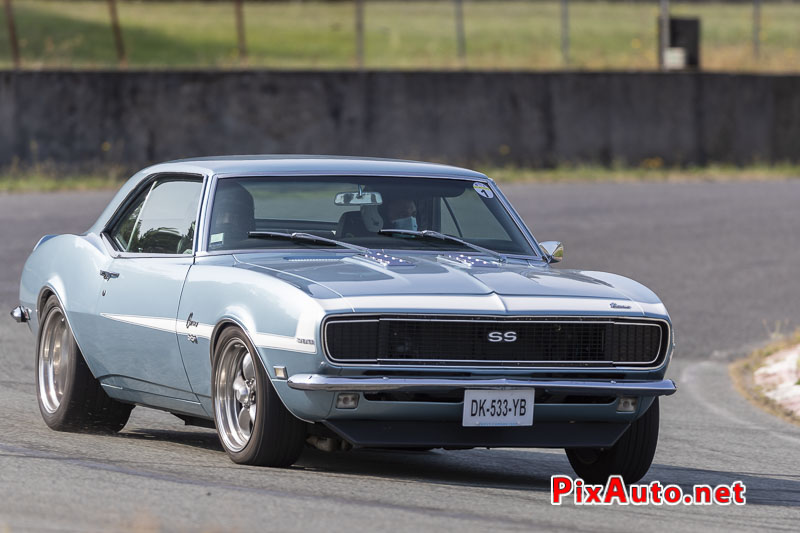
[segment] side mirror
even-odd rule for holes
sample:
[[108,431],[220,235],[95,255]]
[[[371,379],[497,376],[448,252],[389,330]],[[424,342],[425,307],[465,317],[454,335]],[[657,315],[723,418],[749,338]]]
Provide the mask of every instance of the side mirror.
[[555,241],[547,241],[543,242],[540,242],[539,245],[545,256],[544,258],[547,263],[556,263],[563,260],[564,252],[564,248],[561,242]]

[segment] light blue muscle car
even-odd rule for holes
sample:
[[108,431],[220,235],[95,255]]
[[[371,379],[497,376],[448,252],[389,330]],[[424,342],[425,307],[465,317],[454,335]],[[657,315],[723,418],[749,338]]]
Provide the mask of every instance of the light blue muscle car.
[[202,158],[157,164],[136,174],[122,188],[93,226],[81,235],[43,236],[24,266],[15,320],[28,323],[36,338],[36,383],[40,410],[46,424],[56,430],[114,432],[124,428],[134,404],[165,410],[190,424],[215,428],[225,450],[236,463],[277,466],[294,464],[305,445],[327,450],[369,447],[410,449],[492,447],[563,447],[577,475],[592,483],[617,473],[630,483],[646,474],[657,446],[659,418],[658,396],[675,393],[675,383],[663,378],[675,344],[668,312],[654,293],[636,282],[608,273],[552,269],[564,252],[559,242],[538,243],[492,180],[480,173],[448,166],[406,161],[327,157],[259,156]]

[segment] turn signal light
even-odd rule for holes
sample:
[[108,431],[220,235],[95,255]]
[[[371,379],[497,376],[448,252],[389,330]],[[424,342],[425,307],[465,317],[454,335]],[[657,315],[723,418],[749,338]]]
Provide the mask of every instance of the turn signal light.
[[337,397],[336,404],[336,408],[341,409],[354,409],[357,407],[359,399],[359,393],[340,393]]
[[637,398],[633,397],[620,397],[617,408],[617,412],[627,412],[625,413],[635,412],[637,407]]

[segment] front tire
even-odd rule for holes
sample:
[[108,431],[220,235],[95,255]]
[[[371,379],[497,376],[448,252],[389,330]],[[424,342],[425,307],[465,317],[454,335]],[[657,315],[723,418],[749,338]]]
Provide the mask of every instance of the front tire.
[[657,446],[659,426],[659,401],[656,397],[647,412],[634,422],[611,448],[582,448],[566,449],[566,454],[575,473],[587,483],[604,484],[610,475],[620,475],[627,484],[636,483],[646,474],[652,463]]
[[37,346],[36,367],[36,386],[39,409],[46,424],[52,429],[59,431],[115,433],[121,430],[128,421],[133,406],[113,400],[104,391],[89,369],[78,347],[63,310],[55,296],[51,296],[43,306]]
[[240,328],[230,327],[222,332],[215,347],[212,389],[215,422],[220,441],[231,459],[238,464],[278,467],[290,466],[298,459],[303,449],[306,434],[305,424],[286,409],[274,389],[255,349]]

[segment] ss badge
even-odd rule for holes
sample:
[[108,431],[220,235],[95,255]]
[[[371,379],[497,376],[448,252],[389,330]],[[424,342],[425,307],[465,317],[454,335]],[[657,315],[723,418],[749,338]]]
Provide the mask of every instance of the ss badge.
[[503,332],[497,331],[493,331],[488,334],[488,340],[491,342],[515,342],[517,339],[517,333],[514,331],[509,331]]

